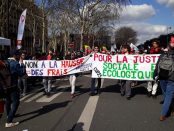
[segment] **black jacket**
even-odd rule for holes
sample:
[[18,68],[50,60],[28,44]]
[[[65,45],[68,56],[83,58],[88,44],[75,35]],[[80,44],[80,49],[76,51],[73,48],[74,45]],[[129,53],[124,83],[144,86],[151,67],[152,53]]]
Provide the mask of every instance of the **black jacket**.
[[165,80],[174,81],[174,72],[171,74],[172,75],[167,78],[163,78],[159,76],[158,71],[158,65],[160,60],[165,54],[166,53],[167,53],[173,57],[173,61],[174,59],[174,50],[170,50],[167,52],[165,52],[161,54],[156,65],[156,67],[154,73],[154,80],[156,76],[157,77],[158,75],[158,79],[161,80]]

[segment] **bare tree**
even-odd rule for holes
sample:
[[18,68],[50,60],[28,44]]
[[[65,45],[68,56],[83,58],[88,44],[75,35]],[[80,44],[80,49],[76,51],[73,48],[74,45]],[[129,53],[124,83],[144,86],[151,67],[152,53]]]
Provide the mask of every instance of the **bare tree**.
[[122,27],[118,29],[115,33],[115,42],[116,42],[118,47],[119,47],[124,44],[131,44],[131,43],[135,44],[137,41],[137,32],[133,29],[130,27]]
[[[11,12],[13,11],[12,7],[16,9],[19,9],[21,6],[21,2],[23,1],[19,0],[1,0],[0,3],[0,17],[1,15],[0,22],[0,35],[3,36],[9,37],[9,32],[8,27],[9,29],[8,25],[9,27],[9,21],[12,19],[10,19],[12,14],[14,14],[14,13]],[[17,13],[15,14],[16,16],[17,14]]]
[[66,21],[66,23],[74,23],[81,37],[79,38],[81,39],[80,44],[80,48],[82,51],[83,47],[83,39],[84,35],[87,35],[92,32],[97,32],[97,29],[102,26],[106,24],[112,22],[110,21],[115,20],[119,18],[119,12],[118,10],[123,6],[120,6],[129,2],[129,0],[53,0],[52,7],[54,9],[58,12],[60,11],[64,13],[67,18],[69,18],[70,18],[70,22],[68,19]]

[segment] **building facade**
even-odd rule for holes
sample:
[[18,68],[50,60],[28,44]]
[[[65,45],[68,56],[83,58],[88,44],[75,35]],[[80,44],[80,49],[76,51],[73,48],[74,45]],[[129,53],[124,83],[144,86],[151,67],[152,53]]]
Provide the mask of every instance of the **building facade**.
[[16,47],[17,36],[18,30],[19,19],[22,12],[26,9],[27,9],[26,23],[23,37],[22,44],[22,48],[28,52],[31,53],[40,51],[41,53],[42,45],[42,40],[46,41],[47,37],[47,31],[46,26],[44,30],[44,38],[43,35],[43,20],[46,24],[47,22],[45,18],[44,20],[42,14],[42,10],[39,7],[35,5],[34,0],[0,0],[0,36],[3,37],[10,39],[11,39],[11,49],[15,49]]

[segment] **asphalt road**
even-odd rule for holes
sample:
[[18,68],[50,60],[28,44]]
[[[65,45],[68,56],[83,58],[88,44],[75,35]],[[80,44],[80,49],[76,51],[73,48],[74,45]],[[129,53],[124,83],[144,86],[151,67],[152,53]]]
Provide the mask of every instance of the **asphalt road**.
[[78,95],[72,100],[70,96],[70,89],[68,79],[62,82],[58,81],[56,85],[53,89],[53,95],[49,98],[45,97],[42,92],[40,88],[36,87],[37,89],[22,99],[21,98],[21,103],[14,121],[20,121],[20,125],[9,129],[4,128],[5,122],[5,115],[1,118],[0,123],[0,131],[65,131],[174,131],[174,117],[171,117],[164,122],[160,122],[159,119],[161,109],[161,105],[158,103],[162,100],[162,96],[158,96],[157,99],[147,98],[146,93],[145,84],[141,84],[137,87],[133,89],[134,97],[129,101],[124,97],[120,96],[118,81],[114,80],[105,79],[101,90],[101,94],[97,96],[89,96],[90,77],[85,76],[77,78],[77,86],[76,90]]

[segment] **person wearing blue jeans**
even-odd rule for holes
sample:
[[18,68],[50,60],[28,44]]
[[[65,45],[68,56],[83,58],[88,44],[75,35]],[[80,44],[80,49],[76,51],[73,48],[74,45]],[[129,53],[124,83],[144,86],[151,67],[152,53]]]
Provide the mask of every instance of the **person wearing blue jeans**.
[[173,98],[174,90],[174,82],[172,81],[164,80],[160,80],[160,83],[162,91],[164,98],[164,103],[162,107],[161,117],[162,116],[166,116],[168,112]]
[[18,60],[19,60],[19,55],[20,55],[18,51],[15,51],[11,53],[12,57],[8,59],[9,63],[9,67],[10,73],[9,73],[10,78],[8,83],[6,82],[7,83],[6,86],[9,82],[10,83],[9,86],[7,86],[5,90],[6,94],[5,96],[6,102],[5,100],[6,106],[7,120],[5,126],[7,128],[9,128],[15,126],[19,124],[19,122],[13,122],[13,120],[15,116],[15,115],[20,103],[20,91],[18,87],[18,77],[19,77],[21,72],[20,67]]
[[19,88],[18,90],[16,86],[16,89],[12,89],[7,92],[6,97],[6,104],[5,102],[6,106],[6,112],[8,117],[7,118],[7,123],[12,123],[14,117],[18,108],[20,101],[19,102],[20,98],[20,93]]
[[169,110],[170,107],[172,102],[174,91],[174,37],[171,37],[171,40],[168,46],[168,50],[161,54],[156,65],[156,68],[154,72],[154,79],[157,80],[159,79],[160,80],[160,84],[164,98],[164,102],[162,108],[160,119],[160,121],[162,121],[166,120]]

